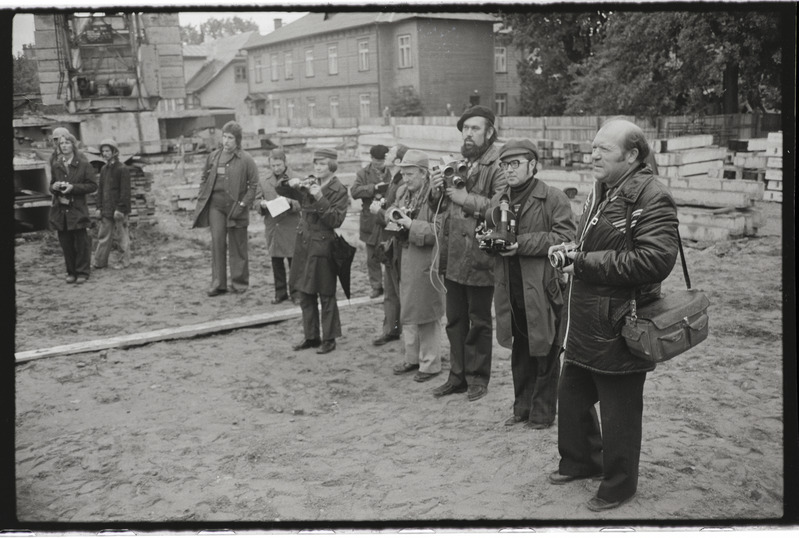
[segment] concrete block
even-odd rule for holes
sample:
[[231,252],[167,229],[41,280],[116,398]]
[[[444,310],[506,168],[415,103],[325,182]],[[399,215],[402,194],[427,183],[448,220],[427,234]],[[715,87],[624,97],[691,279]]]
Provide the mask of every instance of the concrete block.
[[766,190],[764,193],[763,201],[781,202],[783,201],[783,195],[782,191]]
[[673,152],[673,151],[711,146],[713,145],[713,135],[694,135],[665,139],[653,140],[652,149],[657,153]]
[[776,132],[772,132],[767,134],[767,140],[770,142],[777,142],[781,145],[783,141],[782,131],[778,131]]
[[38,50],[39,47],[46,48],[56,48],[56,35],[54,30],[36,30],[34,33],[34,38],[35,46]]
[[672,195],[678,205],[683,205],[720,208],[725,207],[746,208],[752,205],[750,194],[745,192],[736,192],[698,189],[684,189],[678,188],[671,190]]
[[701,162],[722,160],[727,157],[728,149],[719,147],[710,147],[706,148],[701,148],[685,150],[672,153],[655,153],[654,157],[658,166],[674,166],[683,165]]
[[782,148],[781,144],[780,146],[771,146],[766,149],[765,154],[766,156],[771,157],[782,157],[783,155]]
[[718,227],[727,229],[730,235],[745,235],[746,225],[746,214],[738,212],[730,212],[718,214],[709,209],[682,207],[678,207],[678,218],[681,225],[692,226],[705,226]]
[[766,148],[768,142],[768,138],[759,138],[755,139],[749,139],[747,147],[749,151],[764,151]]
[[766,166],[769,168],[777,168],[782,169],[783,165],[783,161],[782,157],[768,157],[767,160]]
[[782,169],[770,168],[765,171],[765,180],[783,180],[783,173]]
[[680,223],[679,228],[681,238],[698,241],[721,241],[728,240],[731,234],[727,228],[698,224],[686,224]]
[[782,180],[769,180],[766,184],[766,189],[769,190],[782,191],[783,189],[783,184]]
[[55,30],[55,18],[53,14],[34,14],[34,29],[38,31],[39,30]]
[[719,168],[723,167],[723,160],[713,160],[715,161],[699,162],[690,164],[675,166],[667,166],[659,167],[659,175],[670,177],[681,177],[701,175],[707,175],[709,170],[713,168]]

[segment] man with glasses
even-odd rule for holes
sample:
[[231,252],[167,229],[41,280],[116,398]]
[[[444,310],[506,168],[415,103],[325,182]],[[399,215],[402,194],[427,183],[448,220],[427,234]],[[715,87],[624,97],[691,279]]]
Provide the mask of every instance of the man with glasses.
[[[536,177],[538,154],[536,146],[528,139],[510,139],[500,151],[498,165],[505,177],[508,186],[493,198],[485,214],[486,227],[497,231],[503,222],[516,223],[509,235],[514,241],[496,253],[494,269],[495,286],[494,299],[497,322],[497,341],[503,346],[511,349],[511,365],[514,389],[513,415],[504,422],[507,427],[523,423],[534,429],[547,429],[555,422],[560,350],[562,343],[559,332],[563,299],[560,275],[548,261],[548,251],[551,246],[574,240],[576,229],[569,200],[561,190],[550,187]],[[503,219],[501,214],[503,210],[511,213]]]
[[449,180],[445,182],[442,169],[431,171],[432,185],[430,203],[445,215],[440,238],[439,272],[445,276],[447,325],[446,330],[450,346],[450,371],[447,381],[432,392],[435,398],[466,391],[469,402],[486,396],[491,369],[493,334],[491,307],[494,288],[493,263],[490,255],[480,250],[474,236],[476,226],[494,195],[504,189],[505,179],[496,164],[498,151],[494,144],[497,138],[494,113],[486,107],[478,105],[466,109],[456,124],[463,137],[461,152],[468,166],[463,185]]

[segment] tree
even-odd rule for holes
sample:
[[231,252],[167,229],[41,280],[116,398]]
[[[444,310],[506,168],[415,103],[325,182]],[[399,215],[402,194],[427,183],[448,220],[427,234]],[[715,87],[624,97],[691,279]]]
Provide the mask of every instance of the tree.
[[392,98],[391,109],[393,115],[398,117],[413,116],[421,116],[423,111],[420,97],[413,86],[402,86],[394,91]]
[[521,113],[538,116],[563,114],[573,79],[573,66],[578,65],[591,55],[597,41],[601,39],[603,28],[608,18],[607,12],[601,11],[585,12],[566,12],[560,13],[544,12],[500,13],[504,26],[510,28],[511,44],[521,48],[526,59],[518,65],[521,82]]
[[37,60],[26,57],[23,52],[13,57],[13,94],[40,93]]
[[235,15],[235,17],[222,19],[210,18],[201,24],[198,29],[192,25],[181,26],[181,39],[184,44],[199,44],[209,40],[213,40],[249,31],[259,31],[258,25],[250,19],[245,20]]
[[595,53],[573,69],[574,84],[569,96],[566,112],[572,114],[632,114],[652,117],[665,114],[736,113],[742,111],[739,102],[746,102],[749,109],[761,110],[780,108],[779,93],[781,69],[781,38],[778,15],[768,12],[726,11],[722,12],[628,12],[614,13],[607,23],[605,36]]

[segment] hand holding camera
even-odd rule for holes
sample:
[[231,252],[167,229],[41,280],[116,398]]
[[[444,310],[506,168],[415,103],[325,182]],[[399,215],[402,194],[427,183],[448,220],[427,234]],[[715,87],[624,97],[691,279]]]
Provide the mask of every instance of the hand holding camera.
[[380,210],[384,208],[385,204],[385,197],[380,199],[374,199],[370,205],[369,210],[371,214],[378,214]]
[[579,250],[579,245],[573,242],[559,244],[552,246],[548,249],[548,256],[550,263],[554,268],[566,273],[573,273],[573,263]]

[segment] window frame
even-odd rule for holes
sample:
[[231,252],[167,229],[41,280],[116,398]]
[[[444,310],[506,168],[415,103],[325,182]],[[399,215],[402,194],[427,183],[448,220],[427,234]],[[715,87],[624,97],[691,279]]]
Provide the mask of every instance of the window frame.
[[305,78],[314,78],[315,74],[313,63],[314,61],[314,48],[306,48],[305,51],[305,58],[304,62],[305,66]]
[[[339,75],[338,56],[338,44],[329,44],[328,47],[328,75]],[[335,54],[331,55],[331,50]]]
[[508,64],[507,47],[499,45],[494,47],[494,73],[508,73]]
[[358,46],[358,71],[362,72],[370,70],[369,53],[369,39],[367,38],[357,40]]
[[[407,69],[413,67],[411,48],[411,35],[409,34],[397,35],[398,41],[398,62],[397,64],[399,69]],[[403,45],[403,40],[407,39],[407,43]],[[406,58],[407,64],[405,63],[404,58]]]
[[270,53],[270,81],[274,82],[279,80],[279,57],[278,53]]
[[286,80],[290,80],[294,78],[293,67],[293,55],[292,51],[284,51],[284,76]]
[[[359,94],[359,117],[363,118],[367,118],[371,117],[371,94]],[[366,105],[367,114],[364,115],[364,105]]]
[[254,56],[253,63],[253,69],[255,73],[255,83],[259,84],[263,82],[262,71],[262,63],[263,57],[260,53],[259,55]]

